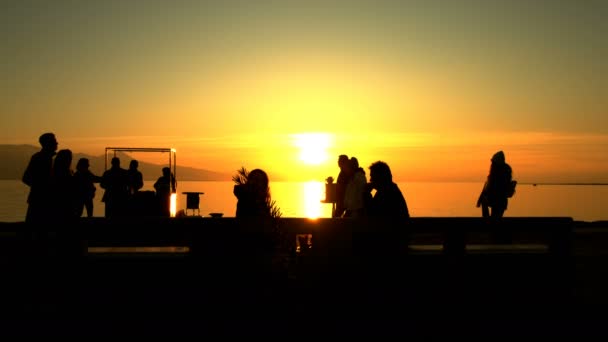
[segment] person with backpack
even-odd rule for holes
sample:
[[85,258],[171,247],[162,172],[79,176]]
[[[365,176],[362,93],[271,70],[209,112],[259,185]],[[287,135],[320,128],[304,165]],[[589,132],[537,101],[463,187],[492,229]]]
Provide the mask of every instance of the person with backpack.
[[491,159],[491,164],[489,174],[477,202],[477,207],[482,207],[482,217],[487,218],[498,219],[502,218],[508,205],[508,198],[512,197],[515,191],[515,186],[517,182],[512,179],[512,169],[510,165],[506,163],[505,156],[503,151],[497,151]]

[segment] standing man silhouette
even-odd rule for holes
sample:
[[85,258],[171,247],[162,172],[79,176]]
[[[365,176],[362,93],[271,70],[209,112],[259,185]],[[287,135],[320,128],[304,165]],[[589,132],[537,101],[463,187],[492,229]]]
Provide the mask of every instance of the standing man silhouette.
[[170,198],[172,193],[175,193],[176,189],[176,181],[174,176],[169,167],[162,167],[162,175],[157,180],[154,185],[156,192],[157,199],[159,204],[160,211],[160,215],[166,217],[170,217]]
[[143,178],[143,174],[138,169],[139,164],[137,160],[134,159],[130,161],[128,172],[129,188],[129,193],[132,197],[134,195],[143,187],[144,183]]
[[362,217],[366,215],[365,210],[366,202],[369,202],[370,193],[366,191],[367,185],[367,178],[364,169],[359,166],[358,158],[352,156],[349,162],[349,175],[350,173],[349,181],[346,187],[344,202],[345,211],[342,217]]
[[86,217],[93,217],[93,211],[94,207],[93,198],[95,197],[96,189],[94,183],[101,183],[102,178],[92,173],[89,168],[90,164],[88,158],[80,158],[77,163],[76,168],[76,173],[75,171],[74,176],[76,191],[76,216],[81,217],[84,210],[86,207]]
[[348,172],[350,161],[347,155],[341,154],[338,158],[338,165],[340,169],[336,182],[336,203],[335,212],[333,213],[333,217],[342,217],[345,211],[344,201],[345,197],[346,189],[348,183],[350,179],[350,176]]
[[114,156],[111,160],[111,168],[107,170],[103,173],[100,185],[105,191],[102,200],[105,204],[105,218],[122,216],[126,215],[128,199],[129,197],[128,176],[127,171],[120,166],[120,159]]
[[30,191],[27,199],[28,207],[25,221],[29,223],[38,222],[43,222],[47,220],[52,210],[50,209],[52,201],[52,171],[53,159],[58,147],[58,143],[53,133],[44,133],[39,138],[39,142],[42,148],[32,156],[22,178],[22,182],[30,187]]

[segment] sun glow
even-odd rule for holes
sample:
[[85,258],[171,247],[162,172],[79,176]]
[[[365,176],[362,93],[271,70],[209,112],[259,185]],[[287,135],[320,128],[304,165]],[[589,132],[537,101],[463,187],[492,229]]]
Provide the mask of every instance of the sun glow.
[[310,165],[318,165],[328,160],[327,148],[331,145],[331,138],[329,134],[323,133],[302,133],[294,135],[294,145],[300,149],[299,159],[304,163]]
[[315,181],[309,181],[304,184],[304,198],[305,214],[307,218],[315,219],[321,216],[321,201],[322,194],[324,190],[322,183]]

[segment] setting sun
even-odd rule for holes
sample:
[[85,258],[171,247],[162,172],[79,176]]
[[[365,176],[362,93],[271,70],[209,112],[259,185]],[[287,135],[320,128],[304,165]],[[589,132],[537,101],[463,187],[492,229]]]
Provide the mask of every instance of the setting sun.
[[310,165],[319,165],[328,159],[327,149],[331,144],[331,136],[326,133],[303,133],[294,135],[294,145],[300,149],[299,159],[304,163]]

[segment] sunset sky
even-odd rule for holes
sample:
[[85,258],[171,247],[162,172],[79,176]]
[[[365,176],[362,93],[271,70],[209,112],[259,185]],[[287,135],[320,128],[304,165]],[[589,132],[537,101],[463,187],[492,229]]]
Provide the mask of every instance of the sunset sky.
[[172,147],[177,150],[178,164],[229,173],[241,167],[266,169],[272,179],[305,180],[337,176],[337,155],[355,155],[365,169],[376,159],[388,162],[397,181],[484,181],[493,152],[504,150],[516,178],[525,182],[608,182],[608,1],[214,1],[3,1],[0,7],[0,144],[37,144],[38,135],[49,130],[56,133],[61,148],[101,156],[107,146]]

